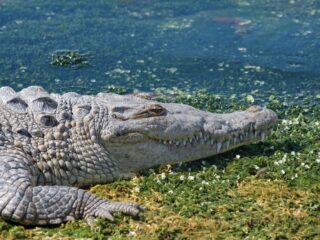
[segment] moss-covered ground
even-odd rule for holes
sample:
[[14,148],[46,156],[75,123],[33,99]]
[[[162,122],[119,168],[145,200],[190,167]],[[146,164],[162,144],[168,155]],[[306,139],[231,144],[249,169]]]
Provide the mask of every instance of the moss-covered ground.
[[[111,184],[93,186],[90,191],[110,200],[139,202],[147,209],[139,220],[118,214],[114,223],[99,219],[94,229],[90,229],[84,221],[76,221],[52,227],[26,227],[6,222],[0,220],[0,239],[168,239],[320,239],[320,106],[318,97],[306,98],[298,104],[289,104],[274,96],[270,96],[267,105],[279,114],[279,123],[272,136],[265,141],[239,148],[227,153],[210,158],[174,166],[166,165],[142,173],[131,180],[115,182]],[[174,90],[170,96],[160,97],[162,101],[170,101],[183,102],[202,109],[219,112],[223,112],[246,108],[255,99],[246,96],[243,101],[209,94],[203,91],[190,94]],[[124,91],[114,88],[109,88],[114,91]]]

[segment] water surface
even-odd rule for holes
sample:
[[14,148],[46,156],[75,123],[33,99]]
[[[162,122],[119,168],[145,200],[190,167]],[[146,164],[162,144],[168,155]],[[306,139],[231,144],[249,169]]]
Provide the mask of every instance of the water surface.
[[[288,0],[283,1],[271,0],[229,0],[219,1],[201,0],[166,0],[60,1],[44,1],[0,0],[0,85],[9,85],[18,90],[24,87],[36,84],[55,92],[76,91],[82,93],[94,93],[105,90],[109,85],[121,86],[130,90],[152,91],[160,87],[171,88],[176,87],[189,91],[204,89],[216,94],[233,94],[240,95],[245,93],[258,94],[266,98],[271,94],[284,95],[293,100],[306,95],[315,97],[319,94],[320,54],[320,2],[316,0]],[[54,66],[50,64],[52,52],[61,49],[75,50],[89,55],[89,65],[80,68]]]

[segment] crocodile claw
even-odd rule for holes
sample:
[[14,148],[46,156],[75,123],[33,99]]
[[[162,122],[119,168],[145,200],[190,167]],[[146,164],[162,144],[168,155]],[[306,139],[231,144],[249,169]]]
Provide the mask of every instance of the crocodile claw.
[[117,212],[121,213],[135,217],[139,216],[141,212],[146,211],[143,207],[138,204],[125,202],[106,202],[108,201],[104,202],[96,208],[91,211],[90,213],[85,216],[85,219],[88,224],[88,225],[93,226],[97,217],[101,217],[102,218],[107,219],[110,221],[114,221],[114,216],[113,218],[112,214]]

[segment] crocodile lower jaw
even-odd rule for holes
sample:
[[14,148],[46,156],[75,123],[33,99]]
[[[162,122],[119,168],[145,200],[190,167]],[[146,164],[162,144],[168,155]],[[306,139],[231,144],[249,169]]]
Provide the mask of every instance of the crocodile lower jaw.
[[215,148],[217,153],[223,152],[241,145],[245,144],[249,142],[260,141],[258,140],[264,141],[266,137],[271,135],[273,131],[271,127],[262,131],[249,130],[237,133],[232,134],[228,136],[218,138],[212,134],[200,132],[199,134],[181,139],[176,139],[170,140],[166,139],[153,139],[153,140],[165,145],[178,148],[181,147],[190,147],[194,146],[203,145],[207,146],[211,148]]

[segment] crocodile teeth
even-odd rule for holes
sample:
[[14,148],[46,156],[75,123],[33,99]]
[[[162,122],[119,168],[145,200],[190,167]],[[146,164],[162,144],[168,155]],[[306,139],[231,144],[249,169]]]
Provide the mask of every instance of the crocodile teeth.
[[159,139],[158,141],[163,144],[168,145],[180,147],[178,146],[186,146],[189,144],[206,144],[215,148],[217,153],[219,153],[224,149],[229,149],[229,148],[234,146],[244,141],[256,138],[258,138],[262,141],[266,140],[266,136],[272,135],[273,131],[274,130],[270,129],[263,131],[255,131],[254,126],[251,124],[245,131],[241,132],[234,133],[233,137],[231,139],[220,142],[211,138],[212,137],[211,135],[206,133],[200,132],[196,135],[190,136],[188,138],[177,140],[167,140]]
[[261,141],[264,141],[265,139],[265,133],[263,132],[261,132]]
[[241,141],[244,139],[244,135],[243,134],[239,134],[239,137]]
[[249,138],[253,138],[254,134],[255,133],[251,132],[249,134]]
[[221,149],[222,145],[222,143],[221,142],[217,142],[217,153],[219,153]]
[[227,139],[226,144],[227,149],[229,149],[230,143],[229,139],[228,141]]

